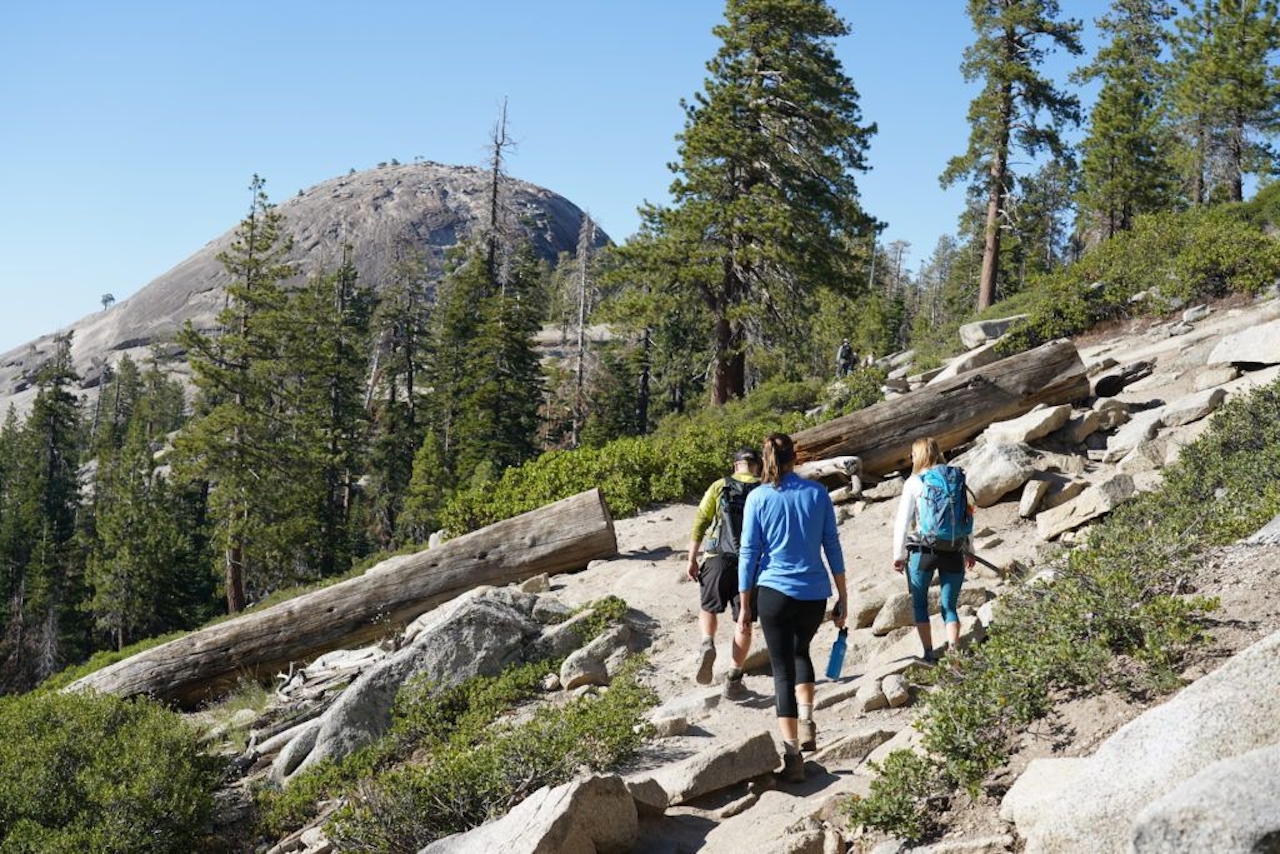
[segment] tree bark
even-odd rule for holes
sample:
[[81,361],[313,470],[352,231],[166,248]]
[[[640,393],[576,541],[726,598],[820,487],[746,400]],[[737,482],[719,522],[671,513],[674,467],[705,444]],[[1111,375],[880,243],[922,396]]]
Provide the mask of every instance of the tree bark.
[[[984,248],[977,309],[979,313],[991,306],[995,299],[1001,239],[999,218],[1007,170],[1007,163],[1013,105],[1011,85],[1005,83],[1000,94],[999,119],[989,172],[988,199],[985,223]],[[1012,43],[1012,33],[1008,33],[1005,40]]]
[[878,477],[909,466],[911,445],[917,438],[934,437],[944,452],[969,440],[993,422],[1018,417],[1041,403],[1055,405],[1083,398],[1090,393],[1084,365],[1071,341],[1058,340],[889,401],[885,401],[793,435],[799,463],[843,455],[859,456],[863,473]]
[[188,708],[217,696],[243,678],[261,679],[330,650],[366,644],[394,634],[419,615],[478,585],[518,582],[542,573],[555,574],[580,570],[592,560],[616,555],[617,547],[611,516],[598,490],[591,490],[411,555],[395,557],[381,563],[360,576],[199,631],[125,659],[76,681],[65,690],[91,690],[123,696],[147,694]]

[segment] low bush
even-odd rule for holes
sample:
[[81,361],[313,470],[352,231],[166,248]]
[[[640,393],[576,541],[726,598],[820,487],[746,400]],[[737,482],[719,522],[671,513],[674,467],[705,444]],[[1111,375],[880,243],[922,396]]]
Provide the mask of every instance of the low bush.
[[875,367],[861,367],[828,385],[824,401],[828,407],[826,415],[832,418],[842,416],[867,407],[884,399],[882,387],[887,377],[887,370]]
[[1238,206],[1139,216],[1132,230],[1108,240],[1071,265],[1038,282],[1034,287],[990,309],[984,317],[1026,313],[1029,317],[1011,329],[999,349],[1007,355],[1053,339],[1083,333],[1099,322],[1137,311],[1163,313],[1182,303],[1225,296],[1230,293],[1256,294],[1280,277],[1280,244],[1247,219]]
[[506,469],[497,480],[455,493],[441,512],[441,525],[455,536],[599,486],[615,516],[628,516],[653,503],[696,500],[711,481],[726,474],[734,448],[746,444],[758,447],[768,432],[797,430],[805,424],[803,410],[817,401],[818,385],[810,383],[788,383],[764,387],[741,401],[666,419],[651,436],[617,439],[601,447],[548,452],[521,466]]
[[1179,463],[1166,469],[1163,488],[1140,496],[1117,509],[1058,569],[1054,583],[1023,588],[1001,600],[1000,618],[992,627],[987,641],[936,672],[937,688],[925,696],[919,721],[927,759],[886,761],[871,796],[848,804],[852,821],[902,836],[923,833],[919,806],[939,789],[962,787],[977,795],[986,776],[1005,762],[1028,723],[1051,713],[1055,699],[1099,688],[1113,688],[1141,696],[1174,688],[1179,684],[1177,673],[1189,650],[1202,639],[1203,615],[1217,606],[1213,600],[1187,593],[1197,574],[1197,556],[1210,547],[1231,542],[1280,514],[1280,382],[1223,406],[1209,431],[1182,452]]
[[[631,661],[603,694],[578,696],[561,706],[542,707],[525,723],[501,725],[477,733],[460,727],[432,752],[429,762],[401,766],[360,789],[358,798],[338,810],[326,826],[326,833],[346,852],[415,852],[438,838],[474,827],[504,813],[537,789],[566,783],[581,768],[599,771],[613,767],[636,751],[649,733],[642,715],[657,700],[652,691],[637,681],[638,660]],[[434,721],[440,714],[433,711],[426,716]]]
[[9,852],[186,852],[198,849],[212,805],[213,795],[221,775],[221,764],[200,753],[195,732],[177,715],[147,700],[123,700],[112,696],[42,692],[0,699],[0,812],[0,850]]

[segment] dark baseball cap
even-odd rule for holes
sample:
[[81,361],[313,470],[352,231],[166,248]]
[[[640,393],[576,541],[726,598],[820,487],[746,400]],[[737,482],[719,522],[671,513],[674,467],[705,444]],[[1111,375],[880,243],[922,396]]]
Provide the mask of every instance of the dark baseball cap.
[[734,455],[734,461],[760,462],[760,458],[758,453],[755,449],[748,446],[743,446],[736,451]]

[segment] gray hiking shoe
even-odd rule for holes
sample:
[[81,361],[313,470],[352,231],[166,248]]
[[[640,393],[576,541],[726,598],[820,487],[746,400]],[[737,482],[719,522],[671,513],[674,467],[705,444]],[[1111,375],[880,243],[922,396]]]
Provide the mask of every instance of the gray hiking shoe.
[[699,662],[695,677],[696,683],[705,685],[710,684],[712,680],[714,663],[717,655],[714,644],[705,641],[701,647],[699,654]]
[[816,751],[816,739],[817,729],[815,723],[811,720],[802,719],[798,721],[798,738],[800,750],[806,752],[812,752]]
[[804,783],[806,776],[804,761],[801,755],[797,754],[784,754],[783,759],[783,767],[779,775],[782,780],[787,783]]
[[728,678],[725,680],[722,692],[722,696],[726,699],[735,702],[741,702],[749,697],[749,692],[746,687],[743,679],[740,677],[736,679]]

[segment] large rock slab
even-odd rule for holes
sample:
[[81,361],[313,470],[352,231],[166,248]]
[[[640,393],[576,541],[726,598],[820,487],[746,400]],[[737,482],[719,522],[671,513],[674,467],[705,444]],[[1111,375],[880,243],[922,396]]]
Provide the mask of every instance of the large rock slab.
[[976,321],[962,325],[958,330],[960,338],[965,347],[971,349],[979,347],[1004,335],[1012,325],[1028,317],[1024,313],[1003,318]]
[[1051,472],[1041,472],[1036,475],[1037,479],[1043,480],[1049,484],[1049,488],[1041,500],[1039,510],[1042,511],[1063,505],[1076,497],[1091,485],[1086,478],[1065,475]]
[[[915,625],[912,596],[909,592],[898,592],[889,598],[871,626],[873,635],[882,636],[889,634],[892,630]],[[958,599],[958,605],[962,606],[967,605],[976,609],[996,596],[988,588],[975,584],[964,584],[961,589]],[[928,608],[931,615],[938,614],[940,610],[940,589],[932,586],[928,592]]]
[[[1277,744],[1280,704],[1280,635],[1278,631],[1236,655],[1221,667],[1119,729],[1089,759],[1036,759],[1008,792],[1001,806],[1001,817],[1015,823],[1029,853],[1074,851],[1127,852],[1141,813],[1215,763]],[[1263,785],[1257,777],[1248,778],[1253,785]],[[1266,777],[1275,778],[1274,764]]]
[[936,376],[929,380],[928,385],[936,385],[957,376],[1000,361],[1001,357],[996,348],[998,343],[994,341],[978,347],[956,357],[943,368]]
[[1024,518],[1032,518],[1040,507],[1043,500],[1050,489],[1050,482],[1044,479],[1034,478],[1025,484],[1019,504],[1019,517]]
[[1072,415],[1053,437],[1072,445],[1076,445],[1084,442],[1092,435],[1103,427],[1103,416],[1097,411],[1091,409]]
[[1224,337],[1209,355],[1208,364],[1263,364],[1267,365],[1280,364],[1280,320],[1275,320],[1268,323],[1242,330]]
[[541,628],[530,614],[537,597],[507,588],[479,588],[421,617],[412,642],[359,676],[317,720],[314,729],[305,733],[312,744],[308,750],[287,750],[278,755],[272,767],[272,778],[280,782],[321,759],[339,759],[381,736],[391,724],[391,705],[402,684],[419,675],[443,685],[453,685],[477,675],[498,675],[506,666],[521,661],[539,637]]
[[1280,838],[1280,775],[1275,772],[1280,765],[1280,743],[1211,764],[1143,809],[1135,819],[1131,846],[1136,854],[1163,854],[1175,852],[1212,851],[1218,854],[1245,854],[1276,849],[1276,843]]
[[1072,409],[1071,404],[1062,404],[1057,406],[1040,407],[1018,418],[991,423],[981,436],[981,440],[989,443],[1000,444],[1014,444],[1030,442],[1048,435],[1063,427],[1071,417]]
[[1140,472],[1151,471],[1164,467],[1166,463],[1168,440],[1161,435],[1155,438],[1142,441],[1116,463],[1116,470],[1121,473],[1136,474]]
[[1201,391],[1219,386],[1237,379],[1241,372],[1231,364],[1201,368],[1196,374],[1193,384],[1194,390]]
[[1126,474],[1116,474],[1107,480],[1086,490],[1070,502],[1040,513],[1037,517],[1037,530],[1042,539],[1051,540],[1109,512],[1134,495],[1136,491],[1133,477]]
[[1132,415],[1129,421],[1121,426],[1108,441],[1102,462],[1113,463],[1122,458],[1141,442],[1155,437],[1164,423],[1164,407],[1161,406]]
[[1035,459],[1029,447],[1024,444],[982,443],[953,460],[951,464],[959,466],[965,470],[968,487],[974,494],[975,503],[979,507],[987,507],[995,504],[1006,494],[1023,486],[1035,473]]
[[727,744],[715,745],[687,759],[629,779],[628,784],[634,797],[647,803],[650,808],[664,809],[770,772],[782,763],[771,733],[763,731]]
[[507,854],[621,854],[631,851],[638,837],[638,817],[636,805],[622,780],[611,775],[574,780],[558,787],[539,789],[501,818],[470,831],[440,839],[420,850],[419,854],[472,854],[476,852],[503,852]]
[[810,757],[817,763],[824,766],[835,764],[857,765],[879,746],[895,736],[899,730],[876,726],[844,735],[822,747]]
[[1211,388],[1180,399],[1165,406],[1161,419],[1164,427],[1177,427],[1202,419],[1217,409],[1226,398],[1226,390],[1219,388]]

